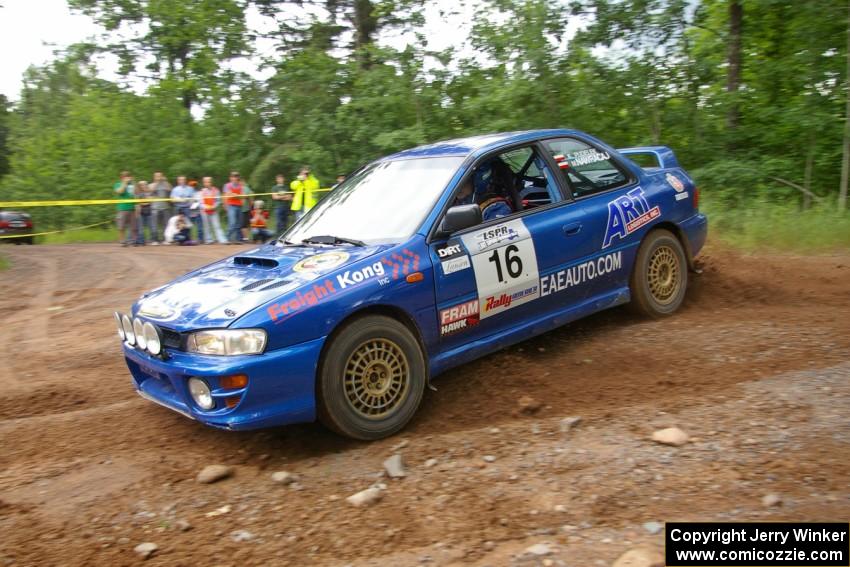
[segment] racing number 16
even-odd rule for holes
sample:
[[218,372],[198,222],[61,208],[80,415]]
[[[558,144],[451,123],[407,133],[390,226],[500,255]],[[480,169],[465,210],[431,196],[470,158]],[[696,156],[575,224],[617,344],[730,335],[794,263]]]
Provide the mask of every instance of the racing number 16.
[[[519,277],[523,269],[522,260],[518,254],[519,250],[516,245],[509,245],[503,249],[504,251],[504,260],[508,275],[511,279],[515,279]],[[488,259],[491,262],[495,263],[497,273],[497,277],[500,282],[508,281],[503,277],[502,260],[500,256],[500,249],[495,249]]]

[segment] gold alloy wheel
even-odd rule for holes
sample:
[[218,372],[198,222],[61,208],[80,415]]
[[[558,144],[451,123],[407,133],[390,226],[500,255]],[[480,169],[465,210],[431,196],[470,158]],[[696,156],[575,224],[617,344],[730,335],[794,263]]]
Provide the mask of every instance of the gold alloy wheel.
[[678,257],[673,249],[668,246],[659,246],[653,253],[649,260],[647,274],[650,293],[657,302],[663,305],[671,303],[676,297],[681,285],[681,267]]
[[394,410],[405,398],[410,385],[408,360],[401,348],[393,341],[383,338],[368,340],[355,349],[348,359],[345,366],[344,387],[347,400],[351,407],[363,417],[374,420],[382,418]]

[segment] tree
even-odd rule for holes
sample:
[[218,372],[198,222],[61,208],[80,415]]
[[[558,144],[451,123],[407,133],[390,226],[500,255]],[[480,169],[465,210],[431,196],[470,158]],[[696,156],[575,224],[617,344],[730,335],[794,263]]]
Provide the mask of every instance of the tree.
[[9,172],[9,154],[10,152],[8,144],[9,131],[10,109],[11,105],[5,95],[0,94],[0,180]]
[[[188,111],[193,104],[211,99],[215,94],[227,91],[226,71],[222,69],[222,64],[234,58],[245,55],[250,51],[245,20],[246,0],[183,0],[176,2],[157,0],[68,0],[71,6],[94,18],[106,31],[110,41],[104,49],[117,55],[121,62],[121,73],[170,85],[178,92],[183,105]],[[141,63],[149,74],[139,73],[137,67]]]

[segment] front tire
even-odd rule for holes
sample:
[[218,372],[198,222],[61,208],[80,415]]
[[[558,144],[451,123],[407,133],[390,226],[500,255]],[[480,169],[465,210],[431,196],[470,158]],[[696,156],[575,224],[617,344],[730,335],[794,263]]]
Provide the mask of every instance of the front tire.
[[630,280],[630,287],[632,299],[632,309],[642,315],[654,318],[662,318],[673,314],[681,305],[685,296],[688,280],[688,267],[684,251],[680,242],[670,231],[658,229],[649,233],[639,248],[633,271]]
[[422,399],[426,383],[426,370],[424,358],[417,339],[406,326],[394,319],[384,316],[367,316],[350,322],[332,338],[319,370],[318,401],[319,418],[329,428],[343,435],[360,440],[374,440],[389,436],[401,430],[413,417]]

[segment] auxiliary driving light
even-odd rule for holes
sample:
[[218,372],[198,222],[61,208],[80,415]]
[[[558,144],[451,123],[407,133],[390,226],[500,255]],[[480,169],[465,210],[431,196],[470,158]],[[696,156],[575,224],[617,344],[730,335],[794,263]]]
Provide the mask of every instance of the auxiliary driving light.
[[135,344],[136,340],[133,328],[133,324],[131,320],[128,315],[123,315],[121,320],[126,342],[131,346]]
[[159,355],[162,349],[162,342],[155,326],[149,322],[143,324],[143,335],[145,339],[148,352],[155,356]]
[[136,339],[137,344],[140,349],[145,350],[147,345],[146,339],[144,334],[143,323],[140,319],[136,318],[133,322],[133,328]]
[[198,406],[203,410],[209,410],[213,408],[215,404],[208,384],[203,380],[197,377],[193,377],[188,380],[188,385],[191,397]]
[[123,328],[122,319],[121,315],[117,312],[114,312],[114,316],[116,321],[117,327],[118,335],[122,341],[125,340],[126,336]]

